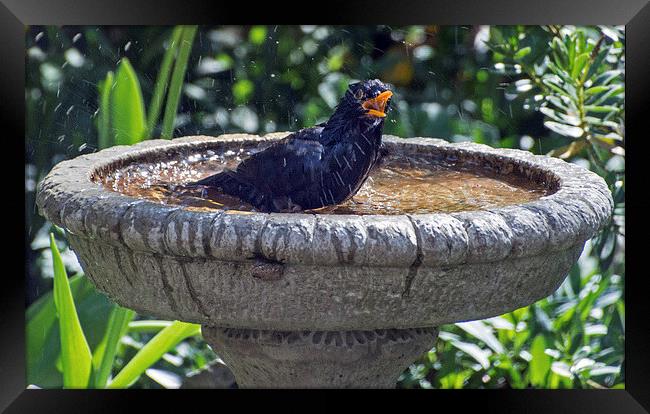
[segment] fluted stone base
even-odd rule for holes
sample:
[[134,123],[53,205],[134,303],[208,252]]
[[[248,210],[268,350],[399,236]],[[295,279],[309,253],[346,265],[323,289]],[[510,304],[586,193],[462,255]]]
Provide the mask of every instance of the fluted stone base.
[[395,329],[363,331],[278,331],[221,328],[203,326],[202,332],[204,337],[232,371],[240,388],[394,388],[400,373],[419,357],[433,347],[438,333],[436,328]]

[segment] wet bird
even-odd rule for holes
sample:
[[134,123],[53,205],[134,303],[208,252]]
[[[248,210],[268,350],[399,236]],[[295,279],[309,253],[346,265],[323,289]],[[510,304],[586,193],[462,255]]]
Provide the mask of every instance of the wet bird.
[[291,212],[316,209],[339,204],[351,198],[360,188],[381,156],[382,131],[389,107],[392,94],[387,85],[378,80],[368,80],[351,84],[332,115],[327,122],[292,133],[264,150],[256,153],[245,159],[233,170],[228,169],[198,181],[192,184],[213,188],[222,193],[237,197],[263,212]]

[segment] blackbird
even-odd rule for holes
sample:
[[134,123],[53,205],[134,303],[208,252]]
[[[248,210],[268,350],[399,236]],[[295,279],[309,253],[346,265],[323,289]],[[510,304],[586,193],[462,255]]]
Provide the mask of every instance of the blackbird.
[[245,159],[233,170],[228,169],[191,184],[213,188],[222,193],[237,197],[263,212],[291,212],[316,209],[341,203],[349,199],[358,191],[381,156],[382,130],[392,94],[387,85],[378,80],[368,80],[351,84],[332,115],[327,122],[295,132]]

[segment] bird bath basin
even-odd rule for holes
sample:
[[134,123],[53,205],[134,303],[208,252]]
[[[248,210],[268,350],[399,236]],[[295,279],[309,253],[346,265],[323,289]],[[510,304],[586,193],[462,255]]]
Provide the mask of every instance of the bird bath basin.
[[[59,163],[41,183],[36,201],[42,214],[68,231],[68,239],[88,277],[116,302],[144,314],[202,324],[204,337],[232,370],[240,387],[393,387],[401,371],[435,344],[438,325],[495,316],[530,304],[556,291],[585,245],[608,221],[614,204],[602,178],[574,164],[528,152],[468,143],[451,144],[438,139],[383,137],[391,155],[387,162],[419,168],[421,162],[449,166],[465,173],[480,172],[477,181],[462,175],[463,191],[470,191],[459,208],[458,202],[427,208],[428,202],[376,208],[388,191],[360,191],[361,205],[350,204],[332,211],[309,213],[263,213],[223,208],[158,193],[129,194],[128,186],[119,187],[132,167],[148,163],[153,177],[189,174],[186,181],[198,178],[188,165],[205,154],[217,157],[263,146],[286,134],[258,136],[236,134],[217,137],[195,137],[148,141],[130,147],[119,146]],[[487,201],[470,190],[489,182],[502,196]],[[407,197],[409,192],[394,186],[396,197]],[[169,165],[169,160],[188,161]]]

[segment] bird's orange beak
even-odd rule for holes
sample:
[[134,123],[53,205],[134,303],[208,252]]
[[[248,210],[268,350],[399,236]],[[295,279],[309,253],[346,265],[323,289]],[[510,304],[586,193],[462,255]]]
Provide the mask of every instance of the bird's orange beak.
[[381,118],[386,117],[385,109],[388,101],[393,94],[391,91],[384,91],[378,95],[374,98],[369,99],[362,103],[362,107],[368,111],[367,113],[370,115]]

